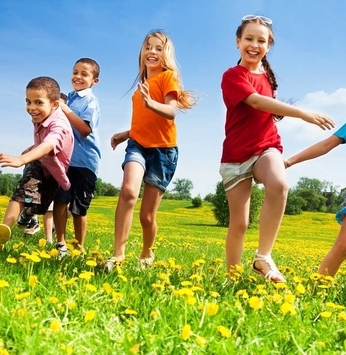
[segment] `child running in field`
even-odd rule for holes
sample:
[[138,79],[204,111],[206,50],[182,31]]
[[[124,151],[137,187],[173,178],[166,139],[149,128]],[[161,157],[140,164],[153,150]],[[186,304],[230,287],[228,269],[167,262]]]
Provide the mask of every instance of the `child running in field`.
[[74,90],[68,94],[67,104],[60,102],[61,107],[71,124],[73,131],[75,141],[74,148],[67,174],[71,182],[71,188],[67,191],[59,189],[56,197],[54,201],[54,219],[57,241],[56,247],[59,251],[61,258],[67,254],[67,250],[65,237],[68,212],[68,207],[72,214],[75,237],[78,242],[80,248],[83,249],[87,228],[87,211],[90,205],[95,188],[100,158],[101,158],[99,137],[100,111],[98,100],[92,91],[92,87],[99,82],[100,67],[95,60],[88,58],[82,58],[77,60],[73,68],[71,82]]
[[139,55],[139,73],[137,77],[138,87],[132,98],[132,120],[130,130],[114,134],[111,139],[111,145],[114,150],[121,143],[128,139],[125,158],[122,167],[124,172],[121,190],[115,214],[114,255],[108,261],[106,265],[107,270],[111,270],[117,262],[125,261],[125,246],[132,223],[134,207],[138,198],[142,181],[144,181],[144,188],[140,211],[140,219],[143,236],[143,247],[139,259],[141,266],[151,265],[154,260],[154,254],[152,249],[157,233],[156,215],[163,195],[175,172],[178,160],[177,131],[175,120],[177,109],[189,109],[196,103],[191,94],[183,90],[183,85],[176,62],[174,47],[172,41],[168,35],[161,31],[153,31],[145,37]]
[[11,228],[21,213],[22,224],[26,226],[34,214],[45,214],[54,198],[59,186],[66,191],[70,188],[70,182],[66,174],[72,153],[74,140],[71,125],[59,106],[60,88],[57,82],[49,77],[38,77],[30,81],[26,88],[26,109],[32,120],[34,127],[34,145],[19,156],[11,156],[0,152],[0,161],[1,167],[19,167],[26,165],[23,175],[7,207],[3,221],[0,225],[0,250],[11,236]]
[[[345,196],[345,200],[341,208],[336,215],[336,220],[341,226],[339,233],[334,244],[323,260],[319,268],[319,273],[334,276],[337,272],[343,262],[346,258],[346,220],[344,217],[346,214],[346,194]],[[328,138],[317,143],[309,147],[297,154],[287,159],[285,163],[286,167],[290,167],[298,163],[324,155],[336,147],[346,142],[346,123],[341,128]]]
[[276,100],[277,82],[266,56],[274,42],[274,36],[272,28],[272,20],[264,16],[248,15],[243,17],[241,23],[236,32],[236,44],[241,56],[237,66],[230,68],[223,74],[221,86],[223,98],[227,111],[226,115],[225,132],[220,170],[229,205],[230,219],[226,242],[227,270],[241,263],[244,240],[249,221],[249,210],[252,185],[252,181],[263,184],[265,189],[265,197],[260,215],[259,228],[259,242],[253,263],[253,270],[265,278],[275,282],[286,282],[284,276],[280,273],[271,257],[271,252],[278,232],[285,208],[288,188],[284,162],[282,155],[283,150],[275,122],[285,116],[296,117],[325,129],[334,128],[334,122],[325,115],[301,109]]

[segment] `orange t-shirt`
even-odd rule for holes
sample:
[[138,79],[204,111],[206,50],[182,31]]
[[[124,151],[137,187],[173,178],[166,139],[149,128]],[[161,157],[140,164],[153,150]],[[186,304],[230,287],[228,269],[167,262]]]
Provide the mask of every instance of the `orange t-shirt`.
[[[134,93],[132,98],[133,108],[132,119],[130,133],[130,138],[139,143],[142,147],[147,148],[155,147],[162,148],[168,148],[177,146],[177,131],[174,119],[168,119],[154,112],[143,105],[143,102],[138,89]],[[178,95],[180,86],[178,81],[171,70],[166,70],[147,79],[149,86],[150,95],[152,99],[163,104],[167,94],[174,92]]]

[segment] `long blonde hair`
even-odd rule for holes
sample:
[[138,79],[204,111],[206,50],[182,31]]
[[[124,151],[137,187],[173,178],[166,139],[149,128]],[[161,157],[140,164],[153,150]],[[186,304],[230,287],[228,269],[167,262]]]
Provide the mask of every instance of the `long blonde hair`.
[[177,105],[179,109],[188,109],[192,107],[196,104],[196,99],[193,95],[191,91],[187,91],[183,89],[183,85],[181,75],[178,67],[178,63],[175,56],[175,51],[173,43],[171,39],[167,34],[160,30],[152,31],[144,38],[139,55],[139,72],[135,81],[135,83],[139,82],[144,83],[147,78],[147,70],[144,61],[144,56],[143,56],[145,49],[148,45],[148,41],[151,37],[155,37],[161,40],[163,46],[163,50],[161,58],[163,70],[171,70],[173,73],[179,84],[180,88],[179,92],[178,92]]

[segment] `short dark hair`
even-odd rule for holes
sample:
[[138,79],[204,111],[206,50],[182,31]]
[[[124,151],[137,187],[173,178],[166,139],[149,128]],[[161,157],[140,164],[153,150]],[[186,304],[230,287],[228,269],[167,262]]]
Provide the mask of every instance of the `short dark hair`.
[[75,66],[78,63],[84,63],[88,64],[92,67],[92,71],[94,76],[94,78],[99,78],[100,72],[100,67],[98,63],[94,60],[89,58],[80,58],[80,59],[76,61]]
[[66,104],[67,102],[67,95],[61,92],[60,95],[60,99],[62,99]]
[[27,84],[26,89],[31,89],[42,90],[46,91],[47,95],[47,98],[52,102],[56,100],[59,100],[60,96],[60,87],[57,81],[52,78],[43,76],[42,77],[38,77],[33,79]]

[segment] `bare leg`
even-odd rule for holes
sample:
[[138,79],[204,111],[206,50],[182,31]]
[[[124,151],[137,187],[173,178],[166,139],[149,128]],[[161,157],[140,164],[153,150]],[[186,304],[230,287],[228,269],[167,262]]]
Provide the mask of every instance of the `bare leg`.
[[144,189],[140,213],[140,220],[142,228],[143,234],[143,248],[141,253],[140,258],[150,258],[153,254],[151,250],[155,240],[157,232],[156,214],[164,193],[163,191],[147,183],[146,182]]
[[122,261],[125,257],[125,249],[126,243],[130,230],[132,224],[134,207],[137,201],[144,172],[143,168],[138,162],[130,162],[125,165],[123,181],[115,213],[114,245],[114,257]]
[[65,235],[66,231],[67,215],[67,205],[59,200],[55,200],[54,202],[53,213],[54,223],[56,231],[57,242],[61,242],[65,244],[66,244]]
[[83,216],[72,213],[73,220],[74,226],[75,237],[79,244],[81,249],[83,250],[84,243],[86,234],[87,226],[87,215]]
[[[260,216],[259,241],[258,254],[265,255],[270,255],[279,230],[285,209],[287,197],[288,189],[286,178],[286,173],[282,156],[276,152],[270,152],[260,157],[254,167],[254,175],[257,180],[265,185],[265,197]],[[266,273],[269,271],[269,265],[264,261],[256,261],[256,267]],[[280,281],[281,277],[275,278],[274,276],[273,281]]]
[[49,243],[51,243],[53,238],[52,239],[53,225],[53,211],[48,211],[43,215],[44,231],[46,239]]
[[230,267],[241,263],[241,259],[245,234],[248,226],[249,218],[249,211],[252,179],[247,179],[242,181],[233,188],[226,192],[230,214],[230,219],[226,241],[226,248],[227,270],[228,272]]
[[19,215],[24,207],[24,203],[23,203],[16,201],[11,200],[8,205],[4,216],[3,218],[3,222],[1,222],[11,228],[15,223],[17,220]]
[[333,276],[336,274],[344,260],[346,259],[346,219],[344,216],[342,223],[338,236],[333,246],[323,260],[321,264],[318,272],[322,274]]

